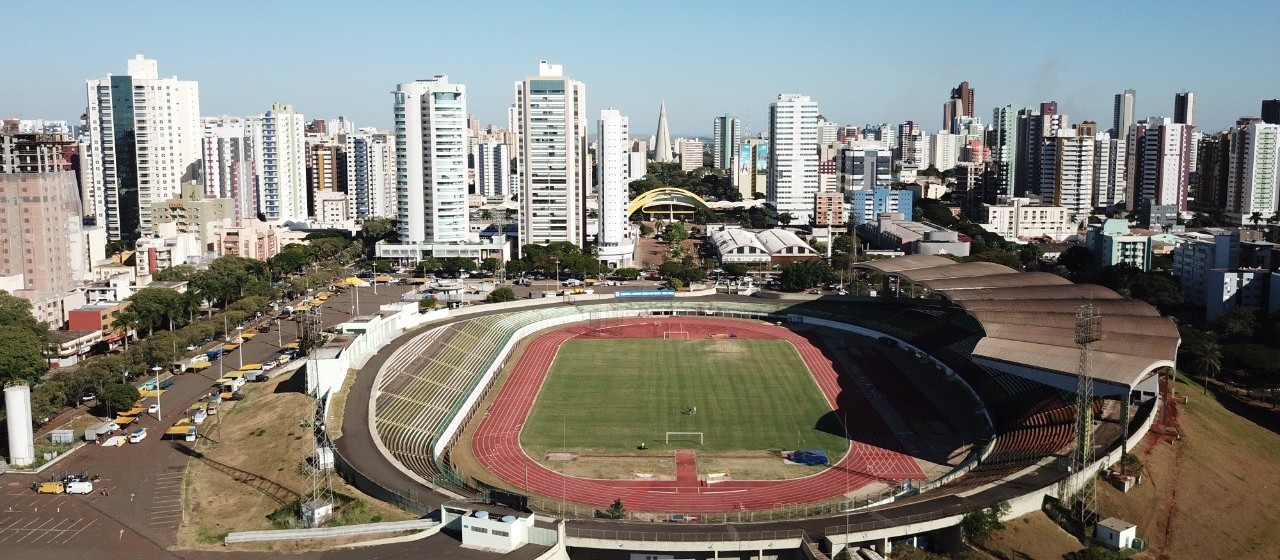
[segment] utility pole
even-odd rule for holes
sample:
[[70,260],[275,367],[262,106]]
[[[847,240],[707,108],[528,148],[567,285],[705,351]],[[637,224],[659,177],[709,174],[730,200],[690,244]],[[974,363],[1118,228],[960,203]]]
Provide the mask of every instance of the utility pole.
[[163,421],[162,416],[162,410],[160,406],[161,402],[161,392],[159,376],[162,369],[159,365],[152,368],[155,375],[156,391],[157,419],[159,421]]

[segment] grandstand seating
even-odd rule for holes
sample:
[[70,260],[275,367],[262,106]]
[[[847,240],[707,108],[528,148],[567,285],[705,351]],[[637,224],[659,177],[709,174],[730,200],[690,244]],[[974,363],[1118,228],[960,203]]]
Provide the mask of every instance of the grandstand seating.
[[918,433],[936,432],[941,427],[950,425],[946,420],[912,382],[899,373],[897,368],[891,363],[876,348],[864,348],[850,356],[867,379],[883,394],[886,401],[897,411],[898,415]]

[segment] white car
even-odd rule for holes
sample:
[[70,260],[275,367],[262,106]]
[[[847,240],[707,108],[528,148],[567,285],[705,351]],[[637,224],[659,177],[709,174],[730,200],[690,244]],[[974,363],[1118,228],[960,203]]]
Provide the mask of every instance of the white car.
[[278,363],[278,365],[282,365],[292,360],[292,357],[288,354],[281,354],[276,360]]
[[264,372],[272,369],[280,365],[278,360],[273,359],[266,362],[262,364],[262,369]]
[[160,407],[158,403],[153,403],[148,407],[147,412],[150,414],[156,414],[160,412]]

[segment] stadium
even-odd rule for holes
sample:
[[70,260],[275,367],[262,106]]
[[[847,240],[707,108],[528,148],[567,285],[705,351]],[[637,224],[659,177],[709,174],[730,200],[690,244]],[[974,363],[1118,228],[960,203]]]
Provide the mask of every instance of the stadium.
[[[1028,512],[1093,478],[1151,430],[1161,400],[1158,377],[1172,367],[1179,340],[1175,326],[1148,305],[1094,285],[1076,285],[1052,274],[1022,273],[991,263],[958,263],[941,257],[909,256],[857,265],[880,288],[878,297],[832,297],[792,301],[693,293],[673,300],[590,296],[459,313],[404,336],[362,371],[352,395],[368,391],[368,404],[353,396],[343,413],[348,427],[337,445],[339,470],[362,490],[401,505],[464,514],[477,510],[539,514],[524,535],[526,543],[565,549],[571,557],[627,557],[627,553],[676,554],[682,558],[823,558],[850,547],[874,558],[900,540],[918,544],[956,539],[959,519],[970,511],[1006,501],[1015,515]],[[1078,344],[1081,306],[1095,311],[1098,336]],[[1087,385],[1088,430],[1079,430],[1077,398]],[[1079,441],[1085,441],[1091,463],[1071,472]],[[366,437],[377,453],[362,452],[355,445]]]

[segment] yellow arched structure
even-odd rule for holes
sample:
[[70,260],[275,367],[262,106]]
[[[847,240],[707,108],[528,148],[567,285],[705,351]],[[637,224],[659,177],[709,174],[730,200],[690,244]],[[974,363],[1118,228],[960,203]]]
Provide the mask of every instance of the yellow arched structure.
[[662,187],[645,192],[631,201],[627,211],[628,218],[640,210],[640,212],[657,214],[693,214],[697,208],[709,209],[705,201],[695,194],[687,190],[675,187]]

